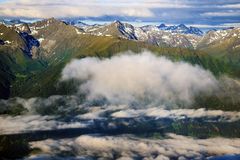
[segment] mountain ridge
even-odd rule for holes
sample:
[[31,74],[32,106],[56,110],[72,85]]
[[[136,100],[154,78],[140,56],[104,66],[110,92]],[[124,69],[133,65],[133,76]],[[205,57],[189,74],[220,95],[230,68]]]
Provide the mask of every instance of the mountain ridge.
[[[144,49],[150,50],[158,55],[163,55],[174,60],[182,60],[193,64],[197,64],[212,71],[215,75],[226,73],[234,76],[238,76],[240,72],[237,68],[240,68],[238,63],[239,57],[238,46],[229,53],[229,49],[239,44],[239,33],[235,33],[236,28],[219,32],[215,31],[209,33],[210,38],[216,36],[215,33],[220,36],[219,42],[226,44],[220,48],[216,45],[220,43],[216,40],[208,44],[206,39],[201,39],[201,45],[196,47],[185,45],[190,43],[190,37],[192,41],[195,36],[155,30],[155,27],[145,33],[142,28],[136,28],[130,24],[123,23],[119,21],[115,21],[109,25],[99,25],[89,26],[85,28],[80,28],[53,18],[41,21],[29,24],[24,24],[8,26],[2,25],[0,37],[0,56],[1,60],[0,79],[0,90],[7,94],[0,95],[1,98],[7,98],[15,96],[27,97],[36,96],[47,96],[55,94],[65,94],[70,93],[71,84],[65,85],[65,88],[58,88],[58,81],[61,71],[66,64],[74,58],[94,57],[105,58],[110,57],[118,53],[130,50],[137,53]],[[169,41],[163,41],[163,39],[167,39],[170,37]],[[232,40],[226,43],[231,36]],[[12,43],[5,43],[11,40]],[[218,51],[222,52],[221,57]],[[177,41],[182,39],[182,43]],[[28,53],[24,48],[28,48]],[[225,35],[225,38],[219,35]],[[99,34],[100,31],[104,33]]]

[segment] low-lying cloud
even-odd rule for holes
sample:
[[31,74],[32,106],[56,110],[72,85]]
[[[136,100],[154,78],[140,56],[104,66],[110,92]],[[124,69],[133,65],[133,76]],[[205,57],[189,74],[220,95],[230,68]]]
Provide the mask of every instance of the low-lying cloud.
[[127,135],[121,136],[109,136],[85,135],[81,136],[76,139],[66,139],[58,141],[50,139],[45,141],[31,142],[32,148],[39,148],[46,154],[53,154],[57,155],[63,152],[67,153],[69,152],[76,156],[82,156],[89,157],[85,159],[90,159],[93,157],[97,158],[110,159],[158,159],[162,160],[175,159],[207,159],[212,156],[230,154],[240,154],[240,138],[233,139],[223,138],[195,139],[191,137],[182,136],[174,134],[169,134],[167,139],[145,139]]
[[205,70],[198,66],[194,66],[184,62],[174,62],[164,57],[158,57],[147,51],[145,51],[139,54],[132,54],[130,51],[108,59],[88,58],[73,61],[65,67],[62,73],[62,81],[66,81],[72,79],[76,79],[82,82],[79,88],[79,93],[85,93],[88,101],[104,99],[113,104],[126,104],[138,103],[140,102],[144,104],[163,104],[167,106],[175,106],[180,104],[189,105],[194,101],[194,97],[201,93],[207,93],[212,91],[217,85],[217,81],[213,75],[208,71]]
[[113,113],[111,116],[117,118],[129,118],[146,117],[165,118],[179,119],[188,118],[193,118],[191,119],[198,118],[204,118],[206,121],[210,119],[214,119],[218,121],[226,121],[231,122],[240,120],[240,112],[227,112],[220,110],[207,110],[202,108],[198,109],[179,109],[167,110],[162,108],[156,107],[155,108],[139,109],[140,110],[131,109],[127,109],[118,111]]
[[15,116],[17,117],[9,116],[0,116],[0,135],[6,134],[10,134],[25,133],[36,131],[53,130],[63,129],[76,128],[83,128],[87,126],[88,124],[81,121],[76,121],[66,122],[58,120],[58,117],[54,116],[49,116],[31,115],[26,115],[22,116]]

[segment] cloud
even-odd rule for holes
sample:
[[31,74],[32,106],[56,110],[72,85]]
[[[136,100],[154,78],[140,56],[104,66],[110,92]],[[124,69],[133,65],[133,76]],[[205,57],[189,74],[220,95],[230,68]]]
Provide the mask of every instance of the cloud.
[[[3,2],[1,4],[0,16],[20,17],[28,17],[32,18],[33,17],[37,18],[60,17],[73,17],[86,16],[95,17],[107,15],[125,16],[142,17],[153,17],[154,13],[150,10],[155,7],[162,8],[181,8],[188,7],[187,5],[179,3],[178,1],[171,3],[165,0],[154,1],[150,3],[147,1],[141,1],[140,3],[132,2],[121,0],[117,2],[113,0],[108,1],[104,2],[93,0],[89,1],[85,0],[80,1],[74,0],[70,1],[62,0],[57,0],[52,2],[45,0],[40,1],[18,0],[13,0],[9,1]],[[94,12],[91,11],[94,10]]]
[[58,120],[59,117],[55,116],[50,116],[30,115],[23,115],[21,116],[0,116],[0,135],[7,134],[23,133],[26,132],[26,133],[35,131],[52,130],[62,129],[77,128],[84,128],[88,125],[86,123],[79,121],[66,122]]
[[186,118],[193,118],[191,119],[198,118],[202,118],[206,120],[206,121],[209,119],[214,119],[220,121],[227,121],[231,122],[240,120],[240,112],[227,112],[220,110],[207,110],[202,108],[200,109],[180,109],[168,110],[164,109],[161,107],[154,107],[152,108],[142,109],[136,110],[138,109],[126,109],[114,112],[111,116],[117,118],[129,118],[146,117],[165,118],[179,119]]
[[12,0],[13,1],[2,3],[1,5],[0,16],[15,17],[37,18],[62,17],[77,17],[81,16],[84,17],[86,16],[95,17],[107,15],[116,15],[127,16],[146,17],[150,17],[154,15],[149,8],[138,6],[134,7],[122,6],[118,6],[112,5],[109,6],[97,1],[90,2],[85,0],[80,2],[75,0],[71,1],[60,0],[51,2],[45,0],[41,1],[34,1],[22,0],[18,1]]
[[[9,134],[16,133],[29,132],[39,130],[52,130],[70,128],[80,128],[85,127],[89,124],[81,121],[75,116],[83,114],[85,112],[82,105],[80,105],[80,101],[81,101],[78,97],[74,96],[53,96],[46,98],[29,98],[31,99],[14,98],[7,100],[0,100],[0,134]],[[66,121],[65,119],[69,115],[71,115],[72,121]]]
[[198,140],[188,137],[181,136],[173,134],[169,134],[169,138],[161,140],[152,140],[142,139],[131,137],[115,137],[107,136],[103,137],[99,136],[82,136],[76,139],[75,143],[78,149],[79,153],[83,153],[86,152],[91,155],[95,154],[99,156],[106,157],[110,157],[117,153],[118,155],[122,156],[126,156],[133,157],[139,155],[145,158],[149,158],[150,159],[162,155],[169,158],[178,157],[182,156],[189,159],[203,158],[203,157],[211,155],[236,154],[240,153],[239,149],[239,145],[240,139],[236,139],[214,138],[210,139]]
[[107,59],[87,58],[79,60],[74,60],[63,69],[62,76],[62,82],[71,79],[76,79],[83,82],[82,83],[79,88],[79,92],[86,94],[88,101],[105,99],[112,104],[126,104],[137,103],[148,104],[155,103],[173,107],[180,103],[187,105],[191,105],[194,100],[194,96],[203,93],[211,92],[216,87],[217,81],[211,73],[198,66],[193,66],[187,63],[181,62],[175,62],[163,57],[158,57],[147,51],[143,51],[145,52],[135,55],[129,52]]
[[206,29],[215,28],[221,28],[236,27],[240,27],[240,23],[224,23],[222,24],[214,25],[200,24],[187,24],[190,26],[201,28],[208,28]]
[[225,8],[238,9],[240,8],[240,3],[235,3],[237,4],[228,4],[220,6],[218,7],[221,8]]
[[79,17],[82,19],[90,19],[99,21],[104,20],[104,21],[108,20],[112,21],[117,19],[120,20],[126,20],[130,21],[141,20],[145,22],[153,22],[175,24],[183,23],[192,24],[215,25],[219,25],[225,23],[238,23],[239,21],[236,15],[228,13],[229,17],[223,16],[205,18],[204,14],[208,12],[213,12],[218,11],[227,13],[229,9],[237,12],[239,5],[239,1],[235,0],[222,0],[215,2],[208,0],[204,1],[194,0],[150,0],[139,0],[135,1],[117,0],[106,0],[102,1],[96,0],[73,0],[69,1],[65,0],[57,0],[53,1],[43,0],[39,1],[35,0],[7,0],[0,2],[0,17],[7,17],[40,18],[45,18],[54,17],[58,18],[73,17]]
[[[8,107],[10,111],[13,106],[26,108],[28,110],[18,116],[10,115],[0,115],[0,134],[7,134],[29,132],[40,130],[51,130],[75,128],[87,128],[91,127],[102,128],[104,133],[104,129],[116,129],[121,128],[122,124],[126,125],[131,128],[142,123],[149,123],[149,119],[155,121],[151,121],[151,124],[156,124],[160,121],[166,119],[178,120],[189,119],[192,123],[196,119],[200,119],[205,122],[211,123],[220,122],[224,123],[228,121],[230,125],[240,120],[240,112],[235,111],[229,112],[230,111],[198,109],[164,109],[164,106],[148,107],[144,106],[139,108],[139,106],[117,105],[91,106],[93,105],[82,105],[75,99],[81,99],[76,96],[54,96],[47,98],[38,98],[24,99],[18,98],[0,101],[0,113]],[[140,118],[142,122],[135,121],[133,120]],[[15,110],[19,110],[18,108],[14,108]]]
[[240,139],[238,138],[233,139],[223,138],[196,139],[189,137],[182,136],[174,134],[168,134],[167,138],[159,140],[160,139],[145,139],[127,135],[119,136],[108,136],[86,135],[81,136],[76,139],[52,140],[51,139],[43,141],[35,142],[31,143],[32,148],[39,148],[45,153],[58,155],[64,151],[66,153],[71,152],[75,156],[83,156],[91,158],[96,157],[115,159],[134,159],[139,158],[144,159],[159,159],[163,160],[180,158],[178,159],[206,159],[212,156],[218,155],[233,154],[240,154],[239,148],[240,146]]
[[13,113],[18,115],[19,114],[31,114],[52,115],[64,115],[68,113],[75,113],[82,112],[81,99],[80,99],[76,96],[60,96],[54,95],[47,98],[34,98],[26,99],[18,98],[18,97],[7,100],[0,100],[0,106],[1,106],[0,110],[0,114],[9,114]]
[[218,12],[207,12],[200,14],[203,16],[209,17],[207,16],[214,17],[227,17],[236,16],[240,16],[240,12],[239,11],[231,10],[230,11]]

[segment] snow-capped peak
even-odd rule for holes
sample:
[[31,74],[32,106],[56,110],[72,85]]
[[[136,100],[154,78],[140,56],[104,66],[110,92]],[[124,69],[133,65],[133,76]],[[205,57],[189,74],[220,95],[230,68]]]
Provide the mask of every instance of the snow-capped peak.
[[168,26],[164,24],[160,24],[158,27],[158,29],[168,31],[173,33],[188,34],[194,34],[200,36],[204,35],[203,34],[203,33],[199,28],[193,27],[192,26],[188,27],[186,25],[182,24],[176,25],[172,25]]

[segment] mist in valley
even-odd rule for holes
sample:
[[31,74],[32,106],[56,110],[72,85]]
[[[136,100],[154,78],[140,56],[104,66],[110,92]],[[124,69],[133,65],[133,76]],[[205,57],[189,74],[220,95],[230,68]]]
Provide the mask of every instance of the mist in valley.
[[[31,155],[30,159],[60,155],[65,152],[67,157],[75,156],[85,158],[90,157],[121,158],[119,159],[149,158],[170,159],[175,157],[196,158],[202,158],[214,155],[239,154],[239,130],[240,112],[236,110],[203,107],[199,101],[199,97],[205,98],[214,96],[227,98],[232,97],[231,101],[238,102],[232,95],[238,96],[239,86],[239,81],[225,76],[217,77],[209,71],[199,66],[180,61],[173,61],[165,57],[159,57],[147,50],[137,54],[130,52],[121,53],[111,58],[85,58],[78,60],[73,60],[63,69],[59,84],[74,80],[76,84],[76,92],[72,95],[54,95],[47,98],[37,97],[26,99],[18,97],[0,101],[1,108],[0,129],[2,135],[14,135],[20,138],[28,138],[30,148],[40,149],[42,154]],[[215,142],[221,143],[223,147],[216,150]],[[181,153],[178,149],[181,143],[189,144],[182,147]],[[212,139],[213,135],[221,136],[219,139]],[[188,136],[194,136],[205,140],[194,139]],[[153,140],[160,136],[165,140]],[[119,149],[120,141],[125,147]],[[235,127],[232,133],[228,131]],[[231,140],[227,137],[236,138]],[[195,146],[190,148],[187,146]],[[138,143],[143,145],[136,145]]]

